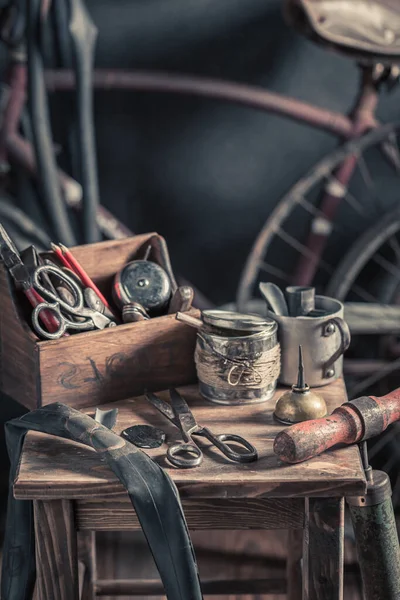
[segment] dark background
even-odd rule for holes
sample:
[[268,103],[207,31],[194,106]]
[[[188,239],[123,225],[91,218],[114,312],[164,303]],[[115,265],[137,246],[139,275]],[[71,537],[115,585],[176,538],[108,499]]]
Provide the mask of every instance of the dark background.
[[[283,193],[320,158],[338,143],[332,136],[278,117],[224,103],[191,97],[108,91],[95,94],[95,109],[101,201],[136,232],[156,231],[166,237],[175,270],[193,282],[217,304],[233,300],[241,269],[255,237]],[[357,91],[358,71],[354,62],[312,44],[287,27],[283,19],[281,0],[88,0],[88,8],[99,30],[96,63],[97,67],[153,69],[195,74],[254,84],[334,110],[348,112]],[[70,123],[70,97],[64,93],[53,99],[55,131],[68,130]],[[400,94],[398,90],[383,96],[378,115],[385,121],[398,119]],[[4,396],[0,413],[2,423],[24,411]],[[1,427],[0,450],[3,482],[8,469]],[[360,232],[366,223],[354,223],[355,230]]]
[[[192,281],[216,303],[233,300],[241,269],[252,242],[274,206],[291,184],[337,143],[333,137],[284,119],[220,102],[188,97],[127,92],[97,92],[95,104],[101,200],[138,233],[154,229],[166,237],[175,269]],[[196,74],[254,84],[335,110],[348,112],[357,91],[358,69],[351,60],[327,51],[304,39],[285,24],[279,0],[114,0],[89,0],[88,7],[99,29],[96,63],[101,67],[153,69]],[[400,93],[383,96],[379,115],[384,121],[398,118]]]

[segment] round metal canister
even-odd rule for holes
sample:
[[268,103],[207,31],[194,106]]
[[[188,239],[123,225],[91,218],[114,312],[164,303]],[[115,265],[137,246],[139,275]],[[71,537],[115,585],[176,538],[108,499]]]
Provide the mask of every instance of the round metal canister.
[[279,316],[271,313],[271,317],[279,324],[279,337],[282,353],[282,364],[279,382],[285,385],[291,385],[297,380],[297,358],[299,345],[303,347],[304,365],[308,385],[312,388],[327,385],[342,375],[343,365],[343,354],[350,344],[350,334],[348,326],[343,319],[344,311],[344,305],[338,300],[322,296],[315,296],[315,312],[321,316]]
[[[195,356],[200,392],[205,398],[213,402],[224,404],[243,404],[267,401],[273,396],[280,370],[280,349],[277,337],[277,325],[273,320],[252,316],[246,316],[253,320],[246,332],[244,324],[249,320],[240,320],[240,314],[226,311],[210,311],[203,311],[203,318],[206,328],[198,333]],[[257,332],[256,319],[263,325]],[[232,317],[231,328],[229,324],[230,316]],[[221,318],[216,314],[220,312]]]
[[155,263],[147,260],[136,260],[126,264],[115,276],[113,288],[113,297],[117,305],[122,308],[125,304],[134,303],[140,304],[144,309],[152,314],[161,312],[166,306],[171,296],[171,283],[167,273],[162,267]]

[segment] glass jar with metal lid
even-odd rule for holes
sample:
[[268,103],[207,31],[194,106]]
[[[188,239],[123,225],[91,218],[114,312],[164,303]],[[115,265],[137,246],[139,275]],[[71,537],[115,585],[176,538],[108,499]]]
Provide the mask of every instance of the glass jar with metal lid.
[[198,328],[195,359],[201,394],[210,401],[225,404],[242,404],[267,401],[273,396],[280,370],[280,348],[277,337],[277,324],[272,319],[222,310],[206,310],[202,312],[201,319],[195,319],[179,312],[176,318]]

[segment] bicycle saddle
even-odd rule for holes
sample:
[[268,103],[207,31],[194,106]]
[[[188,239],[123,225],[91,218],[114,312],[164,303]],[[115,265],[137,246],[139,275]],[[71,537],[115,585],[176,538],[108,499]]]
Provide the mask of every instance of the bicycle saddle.
[[332,47],[346,54],[368,62],[385,62],[394,63],[400,61],[400,0],[285,0],[285,12],[290,24],[297,30],[318,42]]

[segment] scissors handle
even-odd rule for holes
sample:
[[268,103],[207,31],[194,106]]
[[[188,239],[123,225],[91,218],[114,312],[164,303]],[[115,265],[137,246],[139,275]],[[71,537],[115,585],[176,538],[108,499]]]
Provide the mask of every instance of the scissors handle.
[[[84,306],[84,298],[83,293],[79,285],[68,274],[58,267],[54,265],[43,265],[36,268],[33,277],[33,286],[40,294],[50,302],[51,301],[58,304],[64,311],[70,314],[74,314],[80,316],[82,310]],[[70,305],[55,293],[50,290],[41,282],[41,273],[46,274],[52,274],[56,276],[66,285],[73,295],[74,299],[74,304]]]
[[193,442],[191,443],[177,443],[170,445],[167,451],[167,457],[170,463],[180,468],[192,468],[200,465],[203,459],[203,454],[199,447]]
[[[195,433],[204,437],[207,439],[216,447],[228,458],[233,461],[243,463],[249,463],[258,460],[258,453],[254,446],[249,442],[240,436],[233,434],[224,434],[214,435],[208,428],[204,427]],[[245,452],[237,452],[231,447],[231,443],[237,446],[240,446],[246,450]]]
[[[58,302],[51,303],[41,302],[34,309],[32,313],[32,323],[35,330],[41,337],[48,339],[58,339],[63,336],[67,329],[86,330],[94,328],[92,321],[88,320],[84,322],[77,322],[69,320],[62,312]],[[40,322],[44,314],[48,315],[53,314],[58,322],[58,325],[53,327],[51,331],[43,328]]]

